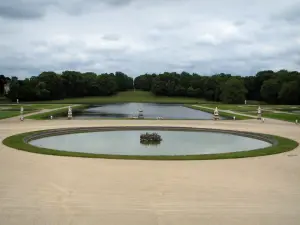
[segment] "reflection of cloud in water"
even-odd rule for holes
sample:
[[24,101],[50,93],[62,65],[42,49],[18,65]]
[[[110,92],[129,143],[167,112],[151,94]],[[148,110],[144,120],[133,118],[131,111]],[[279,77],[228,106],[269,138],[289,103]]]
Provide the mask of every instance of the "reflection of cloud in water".
[[143,109],[144,118],[154,118],[161,117],[167,119],[206,119],[204,120],[212,119],[212,114],[198,110],[188,108],[181,105],[175,104],[162,104],[140,103],[125,103],[121,104],[108,104],[99,106],[95,106],[85,110],[75,116],[76,119],[92,117],[94,118],[97,117],[102,118],[100,117],[107,118],[127,118],[131,117],[138,116],[138,111]]

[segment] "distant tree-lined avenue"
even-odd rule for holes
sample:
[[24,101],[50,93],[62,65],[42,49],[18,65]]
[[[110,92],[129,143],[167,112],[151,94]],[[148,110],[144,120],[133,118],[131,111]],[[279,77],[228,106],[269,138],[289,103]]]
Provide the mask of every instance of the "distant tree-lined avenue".
[[108,74],[106,73],[98,75],[92,72],[83,73],[76,71],[65,71],[60,74],[53,72],[43,72],[39,75],[24,80],[20,80],[16,77],[9,78],[0,74],[0,95],[4,95],[4,85],[9,84],[9,91],[5,96],[14,102],[17,99],[24,101],[56,100],[65,98],[91,96],[108,96],[113,95],[119,92],[133,89],[133,83],[136,90],[151,91],[154,95],[167,96],[178,96],[195,97],[213,101],[220,101],[226,103],[244,103],[245,100],[255,100],[273,104],[300,104],[300,73],[296,71],[292,71],[282,70],[275,72],[271,70],[259,71],[255,76],[235,76],[223,73],[210,76],[202,76],[198,74],[167,72],[160,74],[146,74],[138,76],[134,79],[121,72],[112,73]]
[[134,79],[135,88],[146,91],[151,91],[154,95],[177,96],[184,96],[204,98],[204,99],[214,101],[220,101],[226,103],[244,103],[244,100],[250,100],[265,101],[266,103],[279,104],[300,104],[300,73],[296,71],[281,70],[277,72],[269,70],[259,72],[254,76],[248,76],[244,77],[240,76],[234,76],[222,73],[211,76],[201,76],[197,74],[190,74],[186,72],[178,73],[148,74],[141,75]]

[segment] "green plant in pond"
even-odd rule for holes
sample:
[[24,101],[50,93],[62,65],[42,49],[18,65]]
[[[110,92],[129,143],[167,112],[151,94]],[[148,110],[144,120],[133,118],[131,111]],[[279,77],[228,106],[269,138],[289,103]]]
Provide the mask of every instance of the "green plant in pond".
[[152,145],[152,144],[154,145],[159,144],[162,140],[161,136],[157,133],[150,133],[146,132],[146,133],[140,135],[140,142],[141,144]]

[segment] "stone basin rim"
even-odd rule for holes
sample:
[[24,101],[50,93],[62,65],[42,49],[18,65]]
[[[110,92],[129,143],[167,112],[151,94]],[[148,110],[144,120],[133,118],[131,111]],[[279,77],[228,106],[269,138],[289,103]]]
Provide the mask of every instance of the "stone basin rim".
[[63,128],[35,131],[31,134],[25,137],[24,137],[23,141],[27,144],[31,141],[47,137],[63,135],[77,133],[99,132],[114,131],[121,131],[142,130],[165,131],[173,131],[194,132],[207,132],[222,133],[251,138],[267,142],[271,144],[272,146],[276,146],[279,142],[271,135],[252,132],[241,131],[231,130],[220,129],[206,128],[184,127],[168,126],[105,126],[103,127],[83,127]]
[[[239,131],[227,129],[211,128],[202,128],[190,126],[178,126],[142,125],[128,125],[126,126],[106,126],[84,127],[60,128],[37,130],[16,134],[6,138],[1,142],[5,145],[13,149],[27,152],[54,156],[69,157],[94,158],[111,159],[134,160],[150,160],[157,161],[155,160],[166,161],[171,160],[175,161],[192,160],[208,160],[235,159],[253,157],[258,157],[278,154],[290,151],[296,148],[300,143],[289,138],[268,134],[264,134],[246,131]],[[121,155],[103,154],[79,152],[64,151],[39,147],[29,144],[30,141],[42,138],[67,134],[91,132],[120,131],[127,131],[125,130],[131,131],[135,130],[170,131],[205,132],[213,132],[229,134],[251,138],[264,141],[270,143],[270,147],[236,152],[235,151],[224,153],[201,154],[195,155],[150,155],[152,156],[144,155]]]

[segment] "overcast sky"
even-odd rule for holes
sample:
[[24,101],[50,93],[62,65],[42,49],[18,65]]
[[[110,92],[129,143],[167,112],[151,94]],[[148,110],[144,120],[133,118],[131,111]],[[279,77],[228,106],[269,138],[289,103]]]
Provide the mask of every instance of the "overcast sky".
[[21,78],[38,75],[42,71],[53,71],[60,72],[66,70],[92,71],[97,73],[121,71],[133,76],[148,72],[181,71],[196,72],[205,75],[222,72],[243,75],[254,75],[258,70],[267,69],[277,70],[282,68],[300,71],[300,0],[294,0],[257,0],[140,0],[0,0],[0,73],[9,76],[15,75]]

